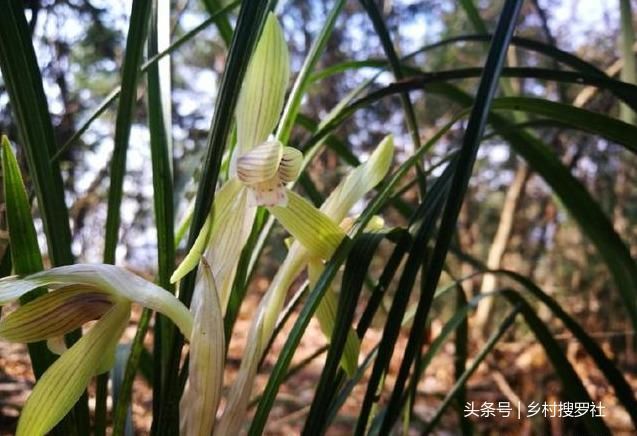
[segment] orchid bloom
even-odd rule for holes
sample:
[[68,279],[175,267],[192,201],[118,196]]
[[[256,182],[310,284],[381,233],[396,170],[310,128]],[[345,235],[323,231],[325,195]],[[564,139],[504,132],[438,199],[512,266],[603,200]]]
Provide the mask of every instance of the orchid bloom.
[[193,247],[171,278],[171,282],[176,282],[197,266],[203,254],[211,270],[219,293],[222,310],[225,313],[240,253],[247,240],[253,224],[257,207],[287,206],[289,194],[285,184],[296,179],[302,164],[302,153],[291,147],[285,147],[278,141],[268,138],[279,120],[289,79],[289,57],[286,43],[281,29],[274,15],[270,13],[247,70],[236,108],[237,143],[232,156],[229,180],[218,191],[211,211]]
[[129,322],[131,303],[137,303],[163,314],[172,320],[186,338],[193,338],[193,317],[185,306],[171,293],[122,268],[111,265],[94,264],[79,264],[54,268],[20,278],[13,276],[0,280],[0,306],[18,299],[35,288],[50,287],[50,292],[20,307],[0,320],[0,339],[15,342],[36,342],[59,337],[80,327],[88,321],[99,319],[93,327],[54,362],[37,382],[21,413],[16,435],[30,436],[46,434],[68,413],[84,391],[92,376],[108,371],[113,366],[116,347],[125,328]]
[[[326,200],[320,210],[331,224],[326,226],[333,230],[327,237],[321,239],[323,243],[304,246],[298,240],[292,243],[286,258],[273,279],[254,316],[240,368],[239,373],[231,388],[224,413],[214,433],[222,435],[239,433],[246,412],[258,366],[266,345],[272,336],[288,290],[307,265],[311,287],[314,286],[323,268],[323,261],[330,258],[347,233],[333,223],[346,221],[348,211],[385,177],[392,161],[394,148],[392,137],[388,136],[378,146],[366,162],[355,169],[342,181]],[[323,331],[329,339],[332,331],[335,317],[337,295],[332,289],[328,289],[317,310],[317,316]],[[350,376],[356,368],[360,343],[352,328],[348,335],[341,364]],[[292,214],[281,207],[277,219],[293,221]]]

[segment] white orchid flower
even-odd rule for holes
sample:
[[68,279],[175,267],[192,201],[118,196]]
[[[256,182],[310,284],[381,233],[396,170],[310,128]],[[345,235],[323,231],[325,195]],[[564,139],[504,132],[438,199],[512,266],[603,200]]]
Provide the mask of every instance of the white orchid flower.
[[[309,265],[310,286],[314,285],[323,268],[323,261],[330,258],[346,234],[339,227],[337,231],[323,236],[321,244],[310,244],[309,248],[296,240],[291,244],[287,257],[277,272],[259,306],[253,319],[239,373],[231,388],[224,413],[215,431],[217,435],[238,434],[243,423],[258,366],[266,345],[270,339],[283,306],[287,292],[304,268]],[[392,139],[389,135],[379,145],[367,161],[352,171],[331,194],[321,207],[322,216],[329,220],[331,229],[335,222],[342,222],[351,208],[369,191],[384,178],[392,162],[394,148]],[[335,291],[329,289],[319,306],[317,316],[323,331],[329,339],[334,326],[337,298]],[[351,329],[348,336],[341,364],[350,376],[356,368],[360,344],[355,332]],[[278,219],[296,222],[288,208],[280,207]],[[296,197],[290,197],[290,201],[296,201]]]
[[219,293],[222,310],[225,313],[240,254],[250,233],[258,205],[266,207],[295,238],[308,249],[324,259],[329,257],[331,246],[345,235],[336,223],[297,194],[289,190],[285,185],[297,178],[301,168],[303,157],[300,151],[269,138],[280,117],[289,80],[289,55],[283,33],[274,15],[270,13],[248,68],[236,108],[237,142],[231,162],[230,178],[217,192],[212,209],[199,235],[190,251],[171,277],[171,282],[176,282],[198,265],[202,255],[210,267]]

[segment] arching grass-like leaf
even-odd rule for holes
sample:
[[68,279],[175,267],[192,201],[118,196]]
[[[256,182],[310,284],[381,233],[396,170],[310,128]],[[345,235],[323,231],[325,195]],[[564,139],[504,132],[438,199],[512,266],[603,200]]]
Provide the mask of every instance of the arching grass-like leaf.
[[[484,130],[488,120],[490,106],[496,91],[505,56],[522,4],[521,0],[510,0],[505,2],[494,34],[469,120],[463,139],[462,147],[458,155],[455,169],[442,215],[435,246],[432,253],[414,320],[414,325],[423,325],[426,321],[447,254],[452,237],[455,232],[456,222],[468,185]],[[408,375],[416,354],[420,348],[424,337],[423,329],[412,327],[383,423],[380,432],[388,432],[401,409],[398,407]],[[362,430],[359,424],[358,431]]]

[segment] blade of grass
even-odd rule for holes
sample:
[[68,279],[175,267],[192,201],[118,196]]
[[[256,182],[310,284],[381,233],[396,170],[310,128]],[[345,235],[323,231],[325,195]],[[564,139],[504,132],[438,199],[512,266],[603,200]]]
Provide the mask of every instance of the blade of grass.
[[[421,292],[413,326],[425,325],[435,290],[437,286],[455,228],[458,216],[469,182],[483,132],[487,123],[491,103],[495,94],[507,49],[515,27],[522,3],[520,0],[507,0],[503,7],[487,58],[465,133],[461,150],[458,157],[449,193],[442,215],[441,222],[424,286]],[[400,410],[398,406],[415,355],[421,347],[424,334],[423,329],[413,327],[411,330],[400,368],[381,428],[381,433],[391,428]]]
[[[621,36],[621,49],[623,65],[621,72],[621,80],[627,83],[633,84],[637,84],[637,73],[635,55],[633,51],[633,47],[635,43],[635,33],[633,23],[633,14],[630,0],[620,0]],[[624,104],[620,104],[620,118],[625,122],[631,124],[635,124],[635,114],[632,109]]]
[[[209,136],[206,156],[196,198],[188,243],[188,250],[193,245],[201,229],[213,203],[215,188],[223,155],[233,118],[233,114],[243,77],[249,58],[245,53],[251,53],[259,33],[256,29],[261,29],[266,15],[267,3],[262,0],[242,4],[229,52],[226,68],[222,77]],[[183,337],[176,329],[172,328],[173,333],[170,359],[166,371],[166,382],[162,396],[159,416],[154,417],[152,430],[153,434],[172,434],[178,422],[178,405],[181,394],[177,376],[183,341]],[[196,268],[181,281],[180,299],[184,304],[189,305],[194,287]]]
[[218,13],[222,9],[223,3],[218,0],[203,0],[204,5],[211,17],[215,17],[214,21],[221,36],[226,46],[230,46],[233,30],[227,16]]
[[493,110],[505,110],[522,111],[526,113],[547,117],[553,121],[580,130],[599,135],[624,146],[633,153],[637,153],[637,146],[634,140],[637,136],[637,130],[635,126],[605,115],[565,104],[537,98],[521,97],[503,97],[493,101]]
[[[2,171],[7,224],[10,240],[10,247],[14,274],[25,275],[40,271],[44,269],[31,213],[31,208],[18,165],[7,136],[2,136]],[[56,358],[48,349],[45,341],[41,342],[28,344],[34,374],[37,380]],[[21,298],[19,303],[23,305],[47,293],[46,289],[38,289],[28,293]]]
[[[460,323],[456,332],[455,337],[454,372],[456,382],[460,379],[466,369],[468,355],[469,329],[468,319],[465,317]],[[472,425],[463,412],[464,405],[466,401],[466,389],[463,383],[456,396],[456,404],[461,431],[464,436],[468,436],[472,434]],[[459,283],[456,287],[456,312],[463,307],[467,305],[467,300],[465,292]],[[416,365],[415,370],[415,375],[420,372],[420,365]],[[413,382],[413,389],[416,390],[418,384]]]
[[[109,186],[103,261],[108,264],[114,264],[116,260],[116,251],[120,226],[124,176],[126,171],[126,160],[130,133],[137,96],[137,86],[140,75],[140,69],[151,7],[151,0],[133,0],[121,77],[121,94],[118,104],[117,115],[115,123],[114,148],[110,164],[110,186]],[[97,376],[95,415],[95,436],[101,436],[106,434],[106,424],[108,385],[109,374],[105,373]]]
[[114,263],[118,239],[120,220],[120,210],[123,188],[123,181],[126,169],[126,159],[134,109],[137,97],[137,87],[140,74],[140,68],[152,2],[148,0],[134,0],[132,4],[131,15],[121,76],[122,88],[119,100],[115,124],[114,149],[110,164],[110,186],[108,196],[108,206],[103,258],[105,263]]
[[[162,67],[161,63],[154,63],[149,66],[147,78],[148,82],[148,109],[154,200],[155,223],[157,231],[158,284],[165,289],[174,292],[169,279],[173,269],[175,260],[172,188],[171,155],[170,88],[170,65],[166,64]],[[140,318],[136,334],[133,340],[116,404],[113,422],[113,435],[118,436],[125,432],[131,396],[132,385],[140,363],[144,339],[153,313],[145,308]],[[153,412],[158,413],[158,400],[161,395],[161,386],[167,352],[163,352],[161,339],[165,334],[165,320],[158,313],[155,318],[154,349]],[[152,7],[147,52],[150,57],[154,56],[160,48],[161,41],[169,41],[169,35],[160,35],[161,32],[169,32],[169,11],[158,11],[162,4],[154,0]]]
[[[545,324],[536,314],[534,309],[520,296],[515,292],[510,290],[506,290],[502,293],[514,307],[519,307],[528,327],[532,330],[538,341],[542,345],[562,383],[567,398],[572,402],[586,402],[591,405],[592,400],[574,369],[562,351]],[[610,435],[611,433],[607,426],[601,418],[592,414],[587,414],[581,417],[584,425],[590,434],[601,435]],[[584,429],[576,429],[580,432]]]
[[375,401],[375,397],[384,374],[387,370],[391,358],[402,326],[402,320],[419,270],[428,260],[426,254],[429,241],[443,206],[443,201],[456,165],[450,165],[427,193],[411,222],[410,226],[413,236],[407,259],[398,283],[397,289],[390,308],[379,346],[378,356],[375,362],[368,382],[356,425],[355,434],[360,436],[366,432],[370,415]]
[[510,328],[522,308],[516,306],[511,313],[505,318],[498,328],[489,338],[471,364],[456,381],[454,385],[448,393],[442,403],[437,410],[433,418],[431,419],[421,434],[426,435],[432,431],[446,409],[451,403],[460,391],[463,390],[466,382],[498,342]]
[[321,434],[325,431],[326,417],[329,410],[329,406],[338,388],[338,384],[334,382],[341,360],[348,334],[353,320],[357,302],[372,259],[379,244],[385,236],[383,233],[362,234],[354,243],[346,263],[339,298],[337,316],[324,367],[317,385],[309,413],[304,425],[303,434],[307,435],[314,434]]
[[[147,105],[148,109],[152,170],[155,223],[157,231],[157,281],[159,285],[174,294],[174,287],[170,282],[170,277],[175,266],[175,261],[172,156],[172,131],[171,80],[170,57],[148,66],[147,80],[148,84]],[[170,347],[167,339],[169,333],[166,318],[157,313],[155,319],[153,353],[155,360],[153,387],[153,413],[158,414],[163,381],[166,376],[166,369]],[[154,0],[151,17],[147,51],[149,57],[153,57],[170,45],[170,3]],[[139,344],[132,349],[131,356],[136,357],[143,347],[143,333],[139,331]],[[130,373],[134,374],[137,368],[131,366]],[[224,25],[217,21],[220,29]]]
[[[377,5],[373,0],[359,0],[366,11],[381,42],[384,51],[396,81],[400,81],[404,78],[404,74],[400,60],[397,54],[388,29]],[[406,125],[412,141],[414,149],[419,148],[421,144],[419,131],[413,106],[408,92],[404,92],[400,94],[401,102],[405,116]]]
[[[5,255],[13,264],[13,272],[20,275],[24,275],[40,271],[44,268],[37,240],[37,236],[33,223],[30,206],[17,161],[12,151],[8,138],[3,135],[2,140],[2,165],[3,185],[7,224],[10,237],[10,244]],[[47,368],[55,361],[56,357],[49,351],[45,341],[27,344],[35,379],[39,379]],[[46,289],[36,289],[20,298],[20,304],[25,304],[47,293]],[[72,422],[67,419],[56,428],[55,434],[61,435],[72,430]]]

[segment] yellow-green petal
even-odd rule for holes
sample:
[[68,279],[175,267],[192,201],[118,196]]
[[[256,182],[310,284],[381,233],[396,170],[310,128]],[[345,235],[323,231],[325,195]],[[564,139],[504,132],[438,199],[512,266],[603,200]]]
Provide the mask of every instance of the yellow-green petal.
[[214,230],[225,224],[222,222],[226,218],[227,212],[232,206],[243,187],[241,183],[235,179],[231,179],[221,187],[215,196],[214,203],[212,209],[191,249],[179,266],[173,273],[171,277],[171,283],[176,283],[199,264],[201,257],[208,246]]
[[332,219],[337,222],[341,222],[345,217],[349,211],[364,195],[378,184],[386,175],[392,163],[394,148],[393,137],[390,135],[383,139],[366,162],[355,168],[337,187],[330,195],[321,207],[321,211]]
[[264,28],[248,66],[236,108],[237,136],[237,152],[241,155],[266,140],[278,122],[283,106],[286,90],[289,80],[289,59],[288,48],[281,28],[274,14],[270,13],[267,18]]
[[280,180],[285,183],[288,183],[296,180],[302,168],[303,160],[303,154],[298,149],[291,147],[284,147],[282,156],[278,172]]
[[[243,187],[237,193],[231,203],[224,209],[215,210],[215,219],[208,247],[204,254],[207,262],[212,270],[224,313],[227,306],[239,258],[252,228],[256,211],[256,207],[249,207],[248,200],[247,188]],[[238,180],[234,179],[237,184],[242,185]]]
[[237,160],[237,176],[243,183],[250,184],[254,184],[265,181],[272,178],[276,175],[283,152],[283,145],[278,141],[274,140],[265,142],[261,144],[242,155]]
[[308,251],[312,257],[317,257],[323,259],[329,259],[332,255],[340,243],[346,235],[338,225],[323,213],[317,209],[302,197],[292,191],[288,191],[288,203],[286,207],[277,206],[269,208],[270,212],[276,217],[283,227],[303,245]]
[[172,320],[186,337],[190,337],[192,329],[192,316],[188,310],[174,295],[162,288],[138,276],[123,268],[106,264],[77,264],[58,267],[30,275],[20,279],[14,276],[0,280],[0,302],[6,302],[9,297],[15,299],[35,288],[56,285],[83,285],[98,289],[109,293],[116,297],[132,301],[164,314]]
[[[319,322],[322,331],[328,341],[330,341],[335,326],[338,303],[338,296],[331,286],[329,287],[320,302],[315,314]],[[350,326],[347,337],[340,364],[350,378],[354,374],[358,366],[358,360],[360,349],[360,340],[353,327]],[[308,262],[308,278],[311,289],[315,286],[324,269],[324,264],[319,260],[313,259]]]
[[94,327],[58,359],[49,368],[35,386],[21,414],[16,434],[18,436],[38,436],[46,434],[65,416],[83,393],[91,378],[105,368],[104,362],[112,361],[112,354],[122,333],[128,322],[130,311],[130,304],[126,302],[120,302],[111,308]]
[[113,306],[113,299],[111,295],[93,288],[73,285],[47,294],[19,308],[0,320],[0,338],[7,341],[25,343],[35,342],[63,335],[80,327],[87,322],[99,318]]
[[224,367],[225,349],[224,326],[221,305],[210,267],[204,263],[200,266],[200,272],[194,292],[191,307],[194,317],[193,333],[190,339],[190,360],[188,381],[180,402],[180,431],[182,435],[197,436],[209,436],[213,430],[216,412],[222,392]]

